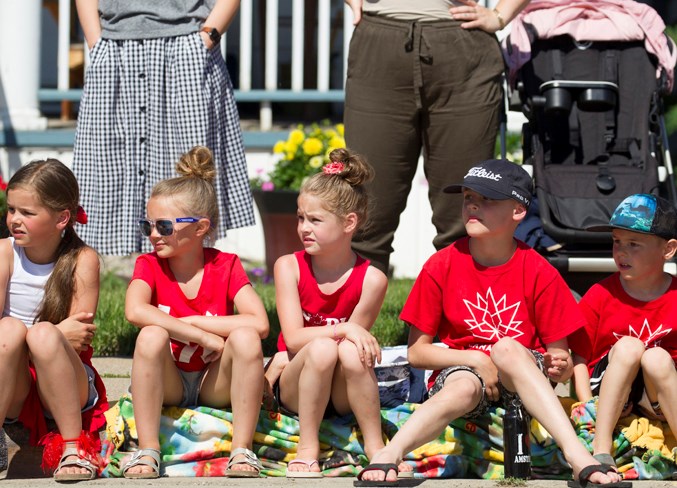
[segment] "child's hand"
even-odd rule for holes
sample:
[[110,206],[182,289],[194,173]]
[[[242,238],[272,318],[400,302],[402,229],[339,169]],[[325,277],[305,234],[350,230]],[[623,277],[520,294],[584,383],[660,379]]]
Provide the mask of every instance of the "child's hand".
[[369,367],[374,367],[376,363],[381,361],[381,350],[377,340],[373,335],[361,326],[348,323],[344,323],[338,328],[344,333],[343,337],[355,344],[361,361]]
[[560,382],[567,377],[571,367],[573,367],[570,355],[565,351],[544,352],[544,364],[548,377],[553,381]]
[[91,319],[94,315],[92,312],[79,312],[69,317],[60,323],[58,327],[64,335],[76,352],[80,352],[87,349],[90,345],[93,339],[97,326],[92,323],[82,321]]
[[199,343],[205,350],[208,353],[204,359],[205,364],[218,360],[222,355],[225,344],[225,340],[221,337],[215,334],[204,331]]
[[491,401],[498,401],[500,398],[500,394],[498,386],[498,371],[490,356],[480,351],[474,351],[470,350],[465,352],[472,358],[468,361],[468,365],[479,374],[483,381],[485,386],[485,394],[487,399]]

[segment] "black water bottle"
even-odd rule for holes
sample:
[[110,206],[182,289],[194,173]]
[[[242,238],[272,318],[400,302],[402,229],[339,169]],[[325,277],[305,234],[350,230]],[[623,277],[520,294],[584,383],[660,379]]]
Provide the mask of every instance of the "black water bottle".
[[504,477],[526,479],[530,478],[531,470],[530,445],[530,437],[529,439],[530,428],[529,421],[525,412],[519,399],[514,399],[507,407],[503,417],[504,463]]

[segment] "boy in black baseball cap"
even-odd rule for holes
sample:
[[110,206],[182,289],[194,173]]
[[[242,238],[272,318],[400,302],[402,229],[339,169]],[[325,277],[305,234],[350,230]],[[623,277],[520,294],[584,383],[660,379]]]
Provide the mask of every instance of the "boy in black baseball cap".
[[579,400],[586,401],[598,394],[597,419],[593,447],[595,457],[603,462],[615,464],[612,454],[612,435],[618,419],[632,410],[650,419],[666,421],[673,432],[677,432],[677,371],[674,364],[677,359],[677,279],[663,270],[665,262],[673,258],[677,249],[677,210],[668,200],[649,194],[634,194],[624,199],[615,210],[608,225],[588,228],[593,231],[611,231],[613,240],[613,258],[619,271],[589,289],[580,302],[580,307],[587,319],[585,329],[578,330],[571,338],[571,345],[582,354],[574,354],[576,392]]
[[[470,169],[462,183],[446,187],[445,192],[463,192],[462,214],[468,236],[437,252],[426,262],[414,285],[400,316],[410,326],[408,358],[413,367],[435,370],[428,384],[430,398],[417,409],[388,444],[371,458],[371,464],[358,476],[363,480],[395,483],[396,466],[407,453],[438,436],[451,421],[459,417],[472,419],[485,413],[490,406],[520,400],[528,412],[542,424],[562,449],[577,479],[575,485],[615,483],[621,478],[610,466],[600,465],[580,442],[550,383],[567,381],[574,369],[568,350],[567,336],[584,325],[584,320],[568,287],[557,271],[540,255],[513,237],[515,229],[526,213],[532,197],[532,180],[523,168],[507,160],[487,160]],[[442,348],[432,345],[436,335],[448,347]],[[543,342],[546,349],[545,355],[538,350]]]

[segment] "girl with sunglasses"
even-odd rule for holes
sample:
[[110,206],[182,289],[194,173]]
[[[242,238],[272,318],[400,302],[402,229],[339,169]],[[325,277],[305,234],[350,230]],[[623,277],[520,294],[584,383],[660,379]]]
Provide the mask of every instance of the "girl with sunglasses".
[[261,465],[252,449],[263,389],[263,359],[261,339],[267,337],[269,325],[263,304],[251,285],[238,257],[203,245],[212,236],[218,224],[218,206],[213,179],[216,173],[209,148],[197,146],[182,156],[175,168],[181,176],[156,183],[147,204],[147,219],[139,222],[141,232],[150,239],[154,252],[139,256],[127,291],[125,310],[127,319],[140,329],[133,358],[131,386],[139,448],[121,467],[126,478],[157,478],[160,472],[160,453],[159,430],[162,405],[184,407],[202,405],[218,408],[232,407],[233,417],[232,449],[225,475],[233,477],[258,477]]
[[[9,181],[7,188],[7,221],[10,237],[0,240],[0,304],[2,311],[0,322],[0,425],[18,419],[31,430],[31,443],[46,433],[45,416],[55,419],[59,434],[50,434],[43,438],[43,468],[54,471],[55,481],[73,481],[94,479],[98,471],[98,439],[91,436],[104,426],[107,402],[104,384],[91,364],[92,350],[91,344],[96,328],[93,322],[97,306],[99,290],[99,261],[97,253],[80,239],[75,229],[75,223],[85,224],[87,220],[83,209],[79,205],[79,188],[75,176],[65,165],[54,158],[32,162],[20,168]],[[0,460],[7,459],[6,444],[1,442]],[[0,435],[4,441],[4,432],[0,427]]]
[[[373,367],[381,358],[380,346],[370,331],[379,313],[387,288],[387,277],[351,250],[351,238],[367,221],[368,199],[364,184],[373,177],[373,170],[363,159],[343,149],[336,149],[330,153],[330,163],[303,184],[298,199],[298,234],[305,250],[279,258],[274,267],[277,308],[282,331],[278,341],[279,351],[286,351],[289,361],[283,368],[279,378],[267,377],[283,410],[299,414],[300,436],[296,458],[288,463],[286,477],[295,478],[322,477],[318,459],[320,452],[318,433],[323,416],[354,414],[362,432],[366,455],[370,456],[383,447],[378,386]],[[402,471],[412,470],[403,464]]]

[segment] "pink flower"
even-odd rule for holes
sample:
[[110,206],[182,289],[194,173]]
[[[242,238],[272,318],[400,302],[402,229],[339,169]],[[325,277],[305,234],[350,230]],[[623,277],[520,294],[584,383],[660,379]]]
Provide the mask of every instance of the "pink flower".
[[273,191],[275,188],[275,184],[269,181],[267,182],[262,183],[261,188],[264,191]]
[[345,164],[342,162],[333,162],[327,164],[323,166],[322,170],[324,174],[332,175],[339,174],[345,169]]

